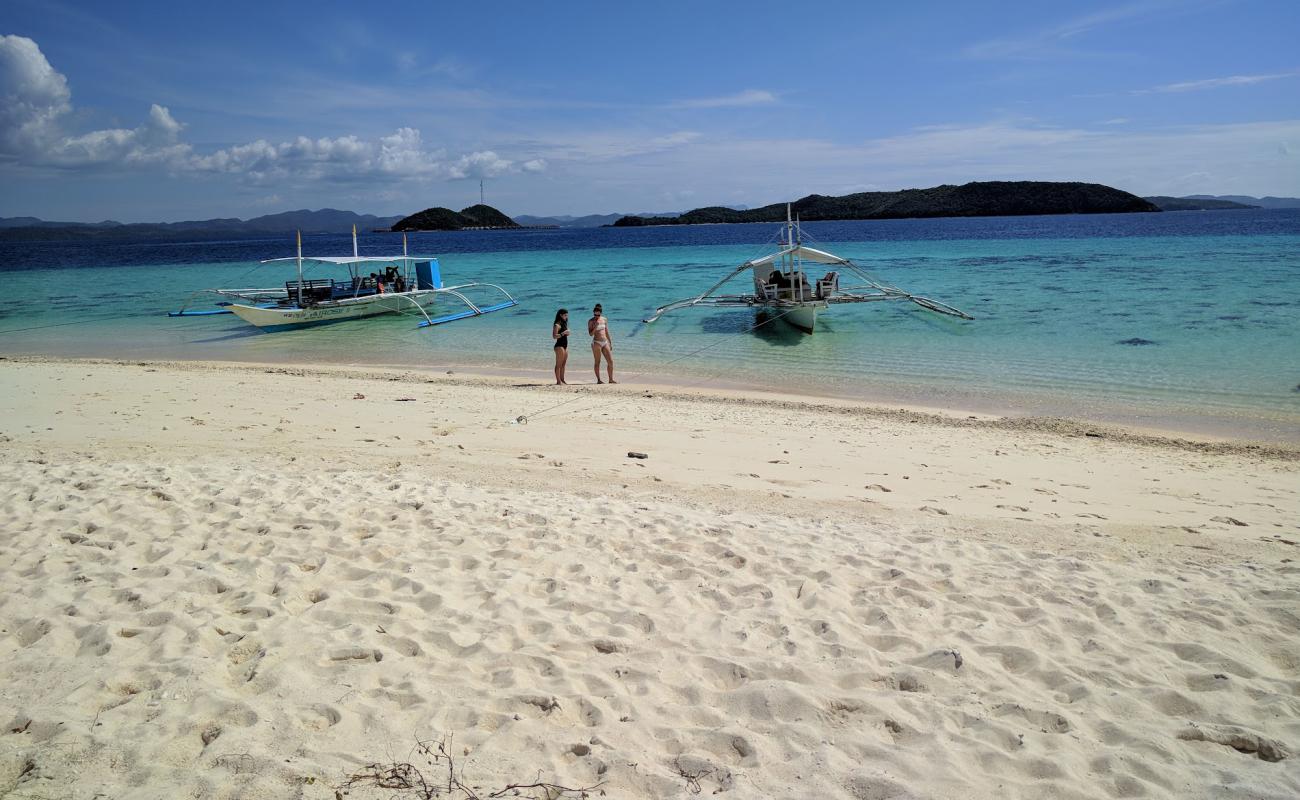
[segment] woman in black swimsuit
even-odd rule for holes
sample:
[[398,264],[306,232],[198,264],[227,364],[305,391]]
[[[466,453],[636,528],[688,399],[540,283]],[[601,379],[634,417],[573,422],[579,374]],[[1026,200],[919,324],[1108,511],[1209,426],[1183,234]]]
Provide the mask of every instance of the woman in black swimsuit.
[[564,374],[568,353],[568,309],[561,309],[557,311],[553,325],[552,336],[554,342],[555,366],[554,371],[557,385],[567,385]]

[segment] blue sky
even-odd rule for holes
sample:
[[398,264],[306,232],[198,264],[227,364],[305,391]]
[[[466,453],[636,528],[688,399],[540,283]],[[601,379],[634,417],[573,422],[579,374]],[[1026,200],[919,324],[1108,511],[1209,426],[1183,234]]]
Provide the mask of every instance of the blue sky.
[[515,3],[346,3],[76,3],[57,0],[5,0],[0,27],[0,216],[33,215],[49,219],[146,221],[256,215],[297,208],[333,207],[386,215],[476,202],[481,178],[490,203],[513,215],[681,210],[711,204],[759,205],[813,193],[836,194],[996,179],[1080,180],[1104,183],[1141,194],[1300,194],[1300,4],[1292,0],[1143,0],[1128,3],[944,2],[897,4],[859,2]]

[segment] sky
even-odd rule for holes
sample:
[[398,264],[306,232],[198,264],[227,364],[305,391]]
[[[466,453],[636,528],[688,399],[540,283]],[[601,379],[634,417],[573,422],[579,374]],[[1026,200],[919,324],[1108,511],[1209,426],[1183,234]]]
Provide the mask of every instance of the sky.
[[0,215],[76,221],[177,221],[328,207],[385,215],[478,203],[481,179],[486,202],[512,215],[676,211],[709,205],[761,205],[808,195],[923,187],[976,180],[1074,180],[1106,184],[1139,194],[1300,195],[1300,3],[1295,0],[1138,0],[1134,2],[710,2],[426,2],[349,3],[6,0],[0,7]]

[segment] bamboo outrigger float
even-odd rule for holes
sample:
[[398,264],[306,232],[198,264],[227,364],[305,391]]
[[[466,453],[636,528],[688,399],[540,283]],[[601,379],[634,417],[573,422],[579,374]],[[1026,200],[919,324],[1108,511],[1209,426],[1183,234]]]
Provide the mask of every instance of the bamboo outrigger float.
[[[273,331],[394,313],[405,313],[421,317],[417,327],[429,327],[510,308],[519,304],[505,289],[495,284],[475,282],[451,286],[444,286],[437,257],[408,256],[405,234],[402,255],[390,257],[358,256],[355,225],[353,231],[353,255],[349,257],[303,257],[300,232],[297,238],[297,256],[266,260],[262,264],[294,261],[297,266],[297,280],[286,282],[284,288],[246,289],[211,289],[198,293],[215,295],[223,299],[215,309],[192,309],[187,306],[168,314],[173,317],[205,316],[230,313],[257,327]],[[303,264],[347,266],[349,280],[304,279]],[[487,305],[476,305],[464,292],[478,288],[488,288],[500,293],[506,299]],[[454,298],[464,304],[464,309],[432,317],[429,311],[441,296]],[[363,267],[375,267],[381,271],[364,274]]]
[[[653,323],[666,313],[695,306],[764,308],[794,327],[809,334],[814,332],[818,313],[834,305],[892,300],[910,301],[930,311],[967,320],[974,319],[970,315],[942,302],[916,295],[878,281],[850,260],[804,245],[798,222],[792,219],[787,205],[787,218],[777,252],[743,263],[703,293],[659,307],[642,322]],[[752,272],[753,294],[714,295],[724,285],[747,270]],[[810,285],[805,268],[808,262],[826,265],[829,271]],[[841,270],[862,281],[862,285],[841,286]]]

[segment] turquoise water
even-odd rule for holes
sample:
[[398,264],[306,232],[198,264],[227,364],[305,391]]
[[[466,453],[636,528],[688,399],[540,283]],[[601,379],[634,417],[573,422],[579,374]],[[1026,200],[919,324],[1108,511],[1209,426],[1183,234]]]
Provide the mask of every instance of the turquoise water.
[[[593,302],[605,304],[623,380],[752,386],[982,411],[1062,415],[1292,441],[1300,438],[1300,214],[1222,212],[1207,226],[1195,214],[1135,215],[1130,229],[1124,217],[1008,220],[910,221],[914,226],[862,222],[807,226],[820,245],[856,260],[890,283],[952,304],[976,316],[974,323],[950,320],[901,302],[838,307],[820,317],[818,334],[806,337],[777,322],[749,331],[760,319],[753,310],[684,309],[649,327],[638,323],[656,305],[695,294],[737,264],[763,252],[771,226],[724,226],[755,231],[665,230],[624,240],[611,231],[527,239],[539,249],[494,249],[493,232],[455,239],[430,236],[414,244],[421,251],[437,250],[449,284],[478,278],[504,285],[523,302],[519,308],[430,330],[417,330],[414,318],[387,317],[267,334],[228,316],[174,320],[163,315],[206,286],[272,286],[292,277],[292,267],[257,267],[254,258],[282,256],[283,242],[197,243],[104,255],[114,266],[62,266],[48,244],[18,260],[22,268],[0,272],[7,297],[29,300],[0,310],[0,353],[467,367],[526,371],[546,381],[552,362],[549,328],[556,307],[572,309],[571,379],[591,377],[584,326]],[[343,255],[351,249],[345,236],[308,239],[308,252]],[[392,251],[393,238],[367,237],[362,252]],[[517,234],[497,232],[495,242],[518,247]],[[1261,225],[1234,214],[1257,214]]]

